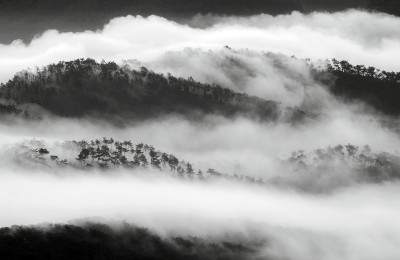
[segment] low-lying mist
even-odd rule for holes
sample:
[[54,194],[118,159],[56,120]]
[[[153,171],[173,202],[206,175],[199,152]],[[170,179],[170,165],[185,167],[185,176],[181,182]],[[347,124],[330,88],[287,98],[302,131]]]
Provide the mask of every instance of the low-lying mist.
[[34,224],[47,222],[65,223],[72,220],[122,221],[149,228],[160,235],[195,236],[206,238],[221,239],[228,237],[246,237],[245,241],[265,239],[267,243],[263,253],[267,256],[272,254],[278,259],[309,259],[315,257],[316,251],[320,259],[375,259],[379,256],[389,260],[399,257],[397,247],[400,237],[398,221],[399,211],[399,182],[393,182],[378,186],[374,185],[356,186],[328,196],[324,195],[315,196],[279,190],[274,188],[264,189],[226,183],[191,183],[168,179],[132,176],[125,175],[122,171],[118,176],[106,177],[101,175],[93,176],[76,175],[73,171],[69,177],[62,178],[48,175],[32,174],[27,171],[21,174],[2,173],[0,177],[0,192],[1,226],[9,226],[15,224]]
[[[48,149],[47,162],[52,154],[60,159],[80,165],[77,159],[82,147],[75,146],[71,148],[62,144],[66,141],[88,141],[112,137],[116,141],[130,141],[134,144],[142,143],[154,146],[155,150],[175,155],[180,161],[190,162],[196,172],[201,169],[204,173],[210,168],[222,173],[252,176],[257,179],[261,177],[268,185],[309,192],[325,193],[340,188],[360,184],[397,179],[397,175],[392,173],[400,162],[397,157],[399,141],[398,134],[386,128],[369,116],[357,116],[341,110],[337,115],[294,126],[288,123],[261,123],[244,118],[228,119],[212,115],[196,122],[174,117],[140,122],[120,128],[106,122],[83,119],[68,119],[56,117],[45,118],[39,121],[13,121],[0,127],[2,163],[5,173],[10,169],[28,168],[34,171],[48,170],[52,172],[60,170],[51,163],[46,163],[36,159],[34,165],[27,158],[19,155],[27,149],[33,150],[43,148]],[[113,172],[114,166],[110,166],[106,173]],[[85,171],[76,171],[81,175]],[[336,148],[341,143],[343,148]],[[343,147],[349,144],[353,146]],[[32,142],[32,138],[37,140]]]

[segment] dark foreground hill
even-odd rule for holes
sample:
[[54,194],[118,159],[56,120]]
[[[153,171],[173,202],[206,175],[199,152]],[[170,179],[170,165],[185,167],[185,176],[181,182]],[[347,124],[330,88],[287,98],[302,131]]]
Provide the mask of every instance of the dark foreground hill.
[[4,260],[41,260],[46,259],[65,260],[69,259],[84,260],[129,260],[133,259],[152,260],[160,259],[167,260],[194,260],[209,259],[213,260],[234,259],[254,259],[260,249],[262,242],[252,245],[246,245],[246,240],[242,238],[241,242],[223,241],[213,241],[195,237],[162,237],[144,228],[140,228],[126,224],[121,224],[116,228],[104,224],[94,223],[89,223],[81,225],[73,225],[53,224],[38,226],[15,226],[8,228],[0,228],[0,258]]

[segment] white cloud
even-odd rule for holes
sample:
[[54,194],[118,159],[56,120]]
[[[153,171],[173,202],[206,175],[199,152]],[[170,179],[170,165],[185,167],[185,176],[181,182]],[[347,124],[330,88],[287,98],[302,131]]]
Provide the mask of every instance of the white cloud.
[[[383,14],[371,13],[354,10],[332,14],[324,13],[314,13],[306,15],[295,12],[289,15],[274,16],[264,15],[241,18],[236,17],[214,18],[215,22],[211,27],[201,28],[195,28],[169,21],[161,17],[151,16],[147,18],[130,16],[113,19],[101,30],[95,32],[89,31],[74,33],[60,33],[54,30],[48,31],[34,39],[27,45],[17,40],[9,45],[0,45],[0,66],[1,74],[0,81],[4,82],[12,77],[14,73],[20,70],[37,65],[44,65],[61,60],[89,57],[99,60],[103,59],[118,61],[130,59],[136,59],[146,62],[154,60],[168,51],[179,51],[187,47],[217,50],[226,44],[237,49],[243,49],[247,48],[257,51],[271,51],[315,59],[334,58],[349,60],[351,63],[373,65],[386,70],[400,70],[400,66],[396,58],[400,56],[400,18]],[[203,18],[197,18],[197,24]]]
[[400,212],[399,182],[380,186],[368,186],[358,187],[330,196],[313,196],[284,192],[272,189],[209,183],[184,183],[174,180],[132,177],[117,175],[113,177],[102,177],[96,174],[84,176],[63,178],[27,173],[10,175],[2,173],[0,177],[0,210],[3,214],[0,219],[0,226],[16,224],[32,224],[46,222],[66,222],[74,219],[99,217],[108,220],[125,221],[141,226],[147,227],[159,233],[207,237],[222,237],[227,234],[240,233],[249,240],[255,241],[259,238],[267,239],[265,251],[266,256],[273,254],[284,259],[346,259],[399,259],[400,253],[397,249],[400,238],[400,225],[398,219]]

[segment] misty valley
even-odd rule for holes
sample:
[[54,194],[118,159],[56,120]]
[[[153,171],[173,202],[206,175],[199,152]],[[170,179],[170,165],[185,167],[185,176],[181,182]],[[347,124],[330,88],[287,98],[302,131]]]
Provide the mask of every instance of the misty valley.
[[251,4],[240,1],[205,1],[201,3],[176,1],[116,1],[113,5],[103,0],[65,1],[27,1],[21,4],[0,0],[0,19],[9,19],[13,13],[16,19],[0,28],[0,260],[39,259],[123,260],[128,259],[212,259],[331,260],[400,259],[400,101],[400,21],[397,4],[389,1],[337,1],[334,5],[324,1],[258,0]]

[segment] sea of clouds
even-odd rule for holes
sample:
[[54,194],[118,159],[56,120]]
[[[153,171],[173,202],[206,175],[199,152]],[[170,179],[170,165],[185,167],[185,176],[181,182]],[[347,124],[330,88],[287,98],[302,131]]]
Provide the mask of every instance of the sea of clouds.
[[[48,174],[48,169],[20,167],[11,161],[14,144],[35,138],[49,144],[66,140],[95,139],[105,136],[120,140],[131,140],[135,143],[144,142],[194,164],[195,168],[214,168],[223,172],[244,174],[266,178],[286,174],[288,179],[292,173],[283,173],[277,159],[286,158],[295,150],[313,151],[314,149],[350,143],[360,146],[368,144],[375,150],[396,153],[400,143],[400,138],[396,132],[382,125],[383,116],[364,111],[362,104],[345,104],[331,95],[326,87],[313,79],[310,69],[304,62],[290,58],[290,55],[317,60],[328,58],[346,59],[352,63],[371,65],[387,70],[400,70],[400,19],[386,14],[350,10],[337,13],[312,13],[307,15],[295,12],[291,14],[278,16],[260,15],[249,17],[221,17],[197,16],[184,25],[155,16],[146,17],[130,16],[112,19],[102,30],[73,33],[61,33],[51,29],[26,44],[17,40],[9,45],[0,45],[0,81],[5,83],[18,71],[59,61],[90,57],[99,60],[114,61],[135,68],[144,65],[157,72],[184,77],[193,77],[196,81],[219,85],[267,99],[275,100],[286,106],[297,106],[308,112],[319,113],[317,118],[297,125],[286,122],[263,123],[241,117],[230,119],[210,115],[197,123],[174,116],[129,124],[122,128],[94,118],[67,119],[45,114],[42,120],[27,121],[12,119],[3,120],[0,124],[0,226],[49,222],[62,222],[88,218],[124,221],[150,228],[161,234],[172,233],[183,235],[218,237],[238,232],[248,238],[264,238],[268,240],[264,255],[281,259],[399,259],[400,223],[399,181],[380,183],[357,183],[328,194],[300,192],[296,190],[219,182],[203,183],[184,181],[143,173],[132,174],[122,170],[108,170],[116,174],[93,173],[87,176],[67,169],[62,176]],[[264,54],[268,51],[280,53],[272,57]]]

